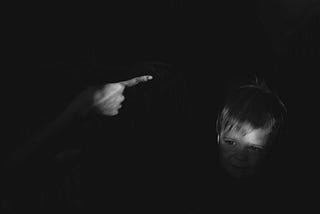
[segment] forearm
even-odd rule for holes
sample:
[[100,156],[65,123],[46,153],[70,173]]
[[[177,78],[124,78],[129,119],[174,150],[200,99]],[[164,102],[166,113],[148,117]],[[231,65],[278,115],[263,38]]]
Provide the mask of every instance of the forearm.
[[68,130],[68,129],[72,124],[74,122],[70,116],[65,114],[63,114],[50,123],[43,129],[37,133],[30,139],[25,143],[16,149],[9,157],[5,165],[10,168],[22,164],[26,160],[27,160],[36,154],[40,150],[45,147],[45,148],[52,147],[49,144],[56,142],[53,139],[57,136]]
[[75,121],[75,120],[71,115],[64,112],[58,117],[47,125],[30,140],[37,144],[41,144],[46,142],[52,138],[67,130]]

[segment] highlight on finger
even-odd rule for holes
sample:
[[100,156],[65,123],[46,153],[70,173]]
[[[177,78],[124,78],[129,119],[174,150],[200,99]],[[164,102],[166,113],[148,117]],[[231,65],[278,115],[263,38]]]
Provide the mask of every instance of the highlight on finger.
[[121,84],[128,87],[132,87],[132,86],[136,85],[141,82],[145,82],[150,80],[154,78],[150,75],[146,75],[144,76],[136,77],[126,81],[122,81]]

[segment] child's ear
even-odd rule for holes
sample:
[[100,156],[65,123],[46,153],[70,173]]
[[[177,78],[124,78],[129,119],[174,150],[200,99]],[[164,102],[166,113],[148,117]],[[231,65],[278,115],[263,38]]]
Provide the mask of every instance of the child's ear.
[[218,133],[217,138],[217,142],[219,145],[220,141],[220,135]]

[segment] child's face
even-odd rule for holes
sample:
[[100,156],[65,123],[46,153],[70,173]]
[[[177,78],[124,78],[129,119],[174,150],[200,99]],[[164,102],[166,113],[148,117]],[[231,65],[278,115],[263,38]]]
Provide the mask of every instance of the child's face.
[[255,172],[266,152],[266,148],[268,140],[268,135],[270,131],[266,129],[254,129],[249,125],[243,125],[240,130],[236,129],[233,129],[227,132],[222,132],[219,136],[220,160],[222,165],[231,176],[235,177],[247,177],[251,175]]

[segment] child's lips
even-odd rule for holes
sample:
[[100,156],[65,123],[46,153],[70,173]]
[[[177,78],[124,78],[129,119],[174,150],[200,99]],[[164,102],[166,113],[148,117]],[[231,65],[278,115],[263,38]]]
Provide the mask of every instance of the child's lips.
[[250,168],[247,166],[242,166],[231,164],[232,167],[237,169],[241,169],[244,170]]

